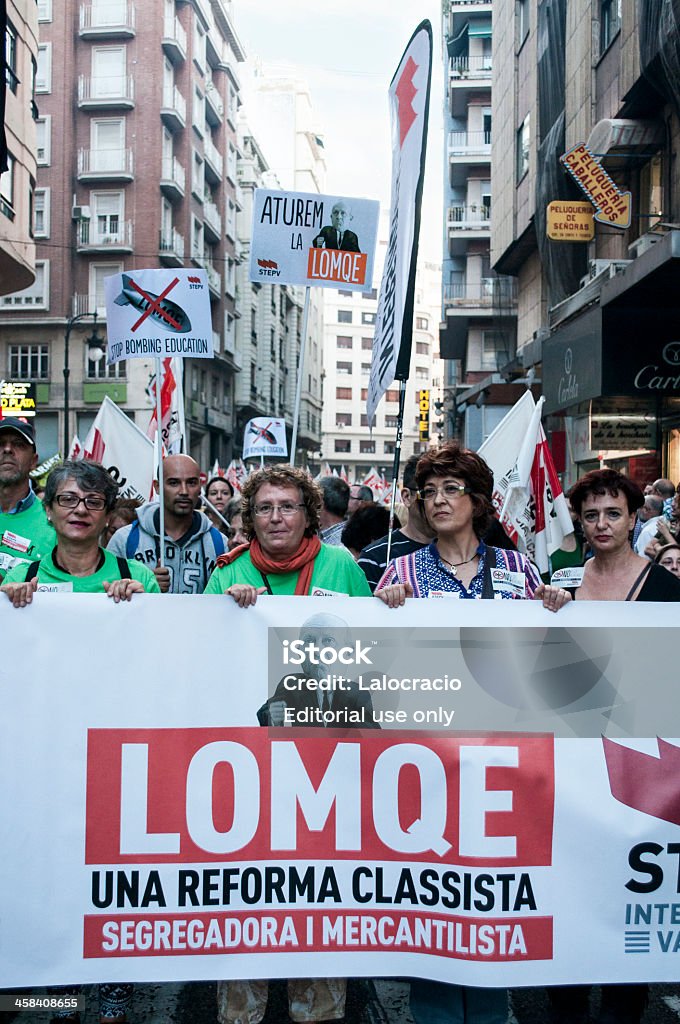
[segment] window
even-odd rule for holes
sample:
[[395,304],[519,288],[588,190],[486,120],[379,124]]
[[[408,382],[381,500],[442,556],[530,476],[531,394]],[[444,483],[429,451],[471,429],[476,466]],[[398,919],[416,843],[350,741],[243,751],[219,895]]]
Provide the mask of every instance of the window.
[[369,363],[362,362],[361,365],[361,371],[362,375],[368,375],[370,372],[371,364]]
[[417,341],[416,344],[416,353],[418,354],[429,355],[429,342]]
[[503,332],[499,331],[483,331],[482,340],[481,368],[495,370],[500,368],[509,358],[508,346]]
[[529,167],[530,125],[530,114],[527,114],[522,124],[517,132],[516,147],[516,179],[518,183],[528,171]]
[[50,234],[50,188],[36,188],[34,192],[33,201],[33,233],[35,237],[41,237],[48,238]]
[[237,177],[236,172],[237,155],[236,148],[229,142],[227,150],[227,176],[233,184],[236,184]]
[[17,36],[15,28],[8,19],[6,25],[5,59],[6,63],[5,73],[7,88],[16,95],[19,82],[17,74]]
[[116,98],[126,95],[126,53],[124,47],[94,47],[92,51],[92,78],[91,88],[93,98]]
[[376,444],[375,440],[360,440],[360,454],[375,454],[376,450]]
[[375,324],[376,320],[376,313],[372,312],[362,312],[361,317],[361,323],[365,325],[371,325]]
[[368,389],[366,388],[362,388],[361,391],[361,399],[362,401],[366,401],[368,397]]
[[192,122],[194,129],[202,138],[205,132],[205,107],[203,94],[199,88],[195,86],[193,95]]
[[37,93],[47,93],[51,91],[51,43],[46,43],[38,45],[38,52],[37,69],[35,83],[35,89]]
[[352,414],[348,412],[337,412],[336,415],[336,427],[343,427],[352,425]]
[[395,389],[385,391],[385,400],[388,402],[399,402],[399,390]]
[[20,380],[44,380],[49,379],[49,346],[45,344],[29,345],[10,345],[8,352],[9,356],[8,363],[8,374],[11,379]]
[[3,296],[0,300],[2,307],[7,308],[28,307],[45,309],[49,308],[49,261],[37,259],[35,268],[36,272],[36,278],[33,284],[22,291],[9,295]]
[[86,377],[91,380],[108,379],[124,379],[126,376],[126,361],[122,359],[119,363],[108,364],[105,357],[95,362],[87,358],[87,350],[85,350],[86,360]]
[[517,48],[519,49],[523,43],[529,32],[529,0],[517,0],[516,12],[517,18]]
[[370,300],[377,300],[377,289],[373,288],[370,292],[362,292],[362,298]]
[[336,387],[336,399],[345,400],[352,400],[352,387]]
[[0,175],[0,212],[11,220],[14,220],[15,214],[14,206],[15,196],[15,161],[12,155],[8,153],[7,155],[8,169]]
[[621,23],[621,0],[600,0],[600,53],[602,54],[607,49],[614,38],[619,31]]
[[[212,378],[211,405],[213,409],[219,409],[219,378],[213,374]],[[272,396],[272,402],[273,400],[273,394]]]
[[37,162],[39,166],[49,166],[51,159],[51,115],[46,115],[36,119],[35,124],[36,128]]
[[[385,415],[385,429],[395,429],[398,424],[398,416],[392,415]],[[420,420],[418,415],[417,420],[418,425]]]
[[347,297],[351,299],[353,295],[353,291],[352,290],[348,290],[338,289],[338,295],[342,297]]
[[205,190],[204,165],[204,161],[196,150],[194,150],[192,164],[192,194],[201,202],[203,202]]
[[191,258],[196,261],[202,262],[204,253],[203,232],[203,223],[195,217],[192,217],[191,250]]
[[415,376],[417,380],[429,380],[429,369],[426,367],[417,366],[416,369]]
[[351,350],[353,346],[353,340],[351,336],[337,336],[336,341],[338,350],[339,349]]
[[227,197],[226,201],[225,220],[225,232],[227,236],[233,240],[236,238],[236,206],[231,198]]
[[38,22],[52,22],[52,0],[37,0]]
[[122,263],[118,262],[109,262],[105,263],[90,263],[89,295],[88,306],[90,310],[96,310],[99,316],[106,316],[106,307],[104,285],[104,280],[107,276],[122,273],[123,269]]
[[361,414],[361,426],[364,427],[369,427],[368,417],[367,414]]
[[372,350],[373,344],[373,339],[369,337],[362,337],[361,342],[361,350]]
[[429,330],[429,318],[421,316],[416,316],[416,328],[420,330]]
[[338,310],[338,323],[352,323],[352,310]]
[[351,453],[351,439],[335,439],[334,446],[334,451],[337,453]]
[[90,127],[91,149],[91,166],[93,171],[101,172],[122,170],[125,166],[125,122],[123,118],[110,118],[108,119],[92,119]]
[[203,73],[206,65],[206,34],[195,13],[194,15],[194,47],[193,60],[199,70]]
[[396,442],[390,441],[384,441],[384,454],[394,455],[395,450],[396,446]]
[[343,375],[351,375],[352,371],[352,362],[345,362],[337,361],[336,364],[336,369],[338,374]]
[[101,192],[92,194],[92,208],[93,216],[90,226],[90,241],[94,244],[106,244],[122,240],[123,207],[124,197],[124,192]]

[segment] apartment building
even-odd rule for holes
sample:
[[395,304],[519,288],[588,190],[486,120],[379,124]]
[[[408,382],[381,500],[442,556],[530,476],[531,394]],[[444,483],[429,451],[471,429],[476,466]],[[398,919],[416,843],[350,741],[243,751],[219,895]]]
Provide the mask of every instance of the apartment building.
[[492,112],[493,55],[492,48],[496,0],[451,0],[445,5],[443,31],[444,47],[443,55],[446,92],[444,111],[445,139],[444,196],[445,216],[443,245],[441,353],[446,360],[447,433],[459,435],[475,449],[507,410],[504,382],[497,371],[515,355],[516,286],[513,277],[499,275],[491,268],[490,245],[492,206],[491,153],[497,137]]
[[7,0],[7,21],[5,51],[5,114],[4,123],[7,151],[7,170],[0,175],[0,295],[30,286],[35,278],[35,247],[32,235],[32,205],[36,178],[36,148],[34,88],[38,49],[38,19],[44,11],[44,3],[36,3],[32,0]]
[[[104,278],[133,268],[191,266],[204,268],[208,277],[216,358],[210,363],[199,360],[184,363],[189,452],[204,466],[231,458],[234,375],[238,371],[232,344],[236,306],[237,121],[240,87],[238,68],[245,55],[235,30],[229,0],[66,0],[61,6],[42,0],[35,86],[38,171],[33,206],[33,232],[37,243],[35,284],[0,300],[0,377],[35,382],[38,407],[36,423],[40,454],[49,455],[63,447],[63,435],[86,435],[103,396],[107,394],[145,429],[151,409],[146,389],[154,366],[143,358],[111,365],[92,359],[83,341],[92,334],[95,312],[99,334],[105,335]],[[64,370],[68,353],[70,422],[64,425]]]
[[[495,128],[492,168],[494,195],[492,263],[498,273],[514,275],[518,283],[517,359],[507,367],[507,376],[525,375],[530,369],[541,379],[550,436],[567,483],[588,469],[604,464],[621,469],[643,482],[662,474],[680,479],[680,347],[677,342],[676,281],[680,255],[680,198],[676,153],[679,133],[680,83],[674,70],[680,29],[671,2],[626,4],[616,0],[592,0],[577,6],[562,0],[495,0],[493,120]],[[592,241],[565,242],[548,239],[546,209],[550,202],[588,199],[559,160],[568,150],[585,143],[620,195],[630,192],[630,223],[595,222]]]

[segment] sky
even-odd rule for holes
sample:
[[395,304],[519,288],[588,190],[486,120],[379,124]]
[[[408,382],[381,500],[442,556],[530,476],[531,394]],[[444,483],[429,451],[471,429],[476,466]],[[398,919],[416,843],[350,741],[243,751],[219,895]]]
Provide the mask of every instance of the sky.
[[388,88],[410,38],[421,20],[429,17],[433,28],[434,44],[427,159],[419,253],[431,260],[441,261],[443,157],[441,43],[441,0],[423,0],[416,8],[406,0],[308,0],[282,0],[275,4],[255,4],[250,0],[236,0],[232,10],[236,31],[249,57],[290,65],[307,80],[325,145],[327,168],[326,193],[377,199],[387,209],[390,199],[391,165]]

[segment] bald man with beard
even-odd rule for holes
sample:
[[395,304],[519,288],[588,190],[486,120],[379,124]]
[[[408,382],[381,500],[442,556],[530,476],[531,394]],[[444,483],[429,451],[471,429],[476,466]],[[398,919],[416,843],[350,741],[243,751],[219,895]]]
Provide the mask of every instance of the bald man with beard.
[[[137,521],[115,532],[107,548],[115,554],[127,559],[135,558],[153,569],[162,593],[202,594],[215,565],[216,559],[226,551],[226,538],[211,523],[207,516],[195,508],[201,492],[200,470],[195,460],[186,454],[167,456],[163,461],[163,490],[165,517],[165,534],[161,548],[160,523],[160,501],[153,501],[139,509]],[[158,481],[154,481],[154,491],[159,492]],[[162,549],[164,565],[160,565]]]

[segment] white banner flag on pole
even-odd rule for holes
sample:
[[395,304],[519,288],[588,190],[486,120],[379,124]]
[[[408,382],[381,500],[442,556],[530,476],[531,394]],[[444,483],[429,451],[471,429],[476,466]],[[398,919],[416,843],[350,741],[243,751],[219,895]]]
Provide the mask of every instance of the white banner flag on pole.
[[[182,378],[183,369],[181,360],[177,358],[165,358],[163,362],[163,368],[161,390],[161,411],[162,419],[161,434],[165,451],[168,455],[179,454],[185,449],[185,439],[184,404]],[[147,437],[153,441],[156,431],[156,410],[155,404],[147,430]],[[148,392],[155,402],[155,390],[157,382],[154,376]]]
[[119,483],[119,498],[137,498],[147,502],[150,496],[154,474],[153,444],[134,423],[107,395],[101,405],[94,422],[83,444],[85,458],[100,462]]
[[565,536],[574,530],[564,495],[556,473],[541,422],[543,398],[536,403],[528,389],[478,450],[494,474],[493,504],[502,524],[519,549],[529,555],[543,574],[549,571],[549,556],[560,547]]

